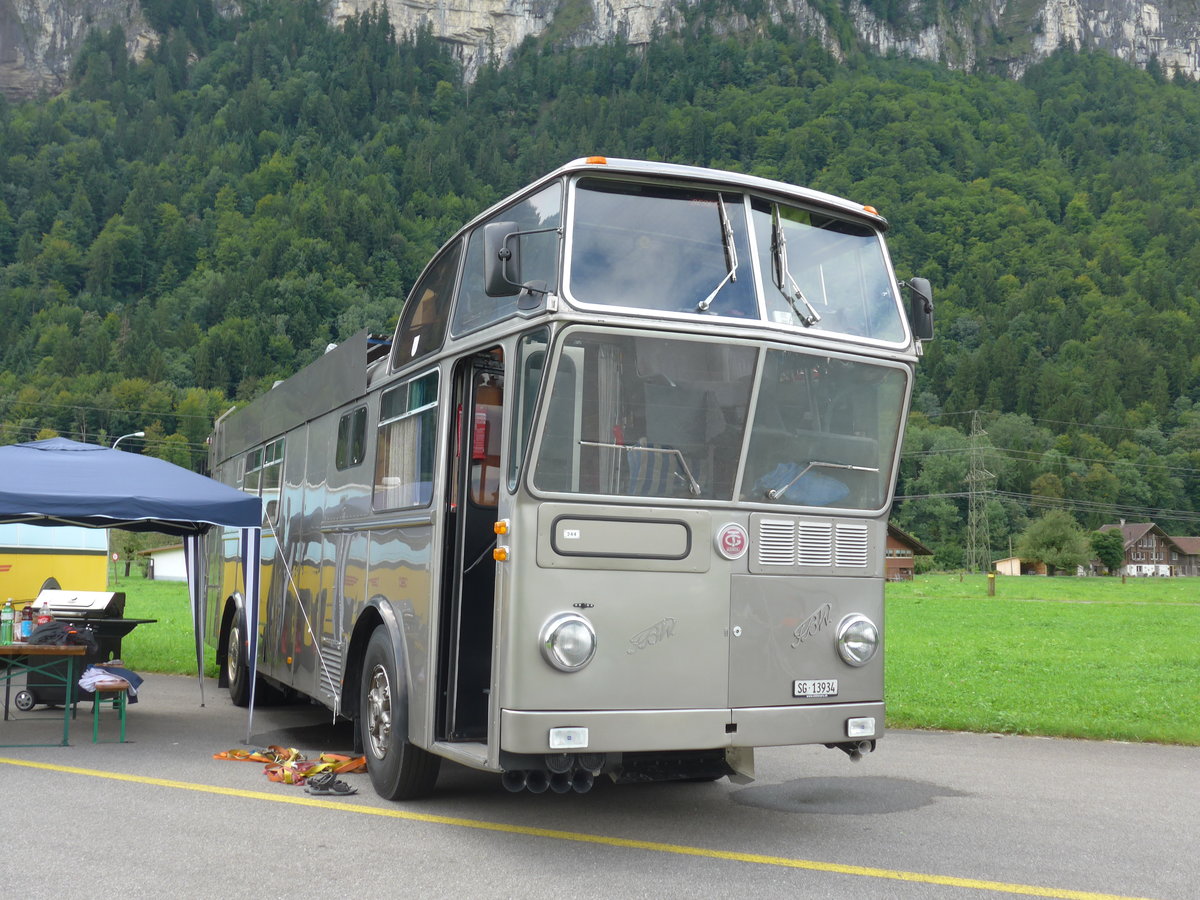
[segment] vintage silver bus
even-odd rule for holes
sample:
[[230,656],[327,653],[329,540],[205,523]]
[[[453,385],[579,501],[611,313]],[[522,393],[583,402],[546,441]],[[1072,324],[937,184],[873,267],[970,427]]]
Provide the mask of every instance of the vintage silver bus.
[[[413,798],[434,788],[441,758],[499,774],[510,790],[587,790],[597,775],[620,781],[750,779],[756,747],[820,743],[857,757],[874,747],[884,728],[883,603],[886,522],[920,341],[933,334],[928,281],[898,284],[884,244],[885,221],[872,207],[762,178],[676,165],[590,157],[567,164],[483,213],[445,244],[419,277],[390,340],[359,334],[214,427],[210,461],[215,478],[263,498],[264,511],[255,690],[302,694],[353,720],[375,789],[387,799]],[[235,535],[215,533],[207,548],[206,629],[234,702],[248,703],[247,623]]]

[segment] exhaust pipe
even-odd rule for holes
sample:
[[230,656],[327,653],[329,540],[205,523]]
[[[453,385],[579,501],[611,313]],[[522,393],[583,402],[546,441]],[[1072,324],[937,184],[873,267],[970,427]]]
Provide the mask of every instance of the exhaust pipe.
[[552,773],[569,773],[573,764],[572,756],[565,753],[547,754],[544,758],[544,763],[547,769]]
[[592,772],[585,769],[578,769],[571,775],[570,786],[575,792],[581,794],[586,793],[592,789],[594,782],[594,776]]
[[526,778],[525,786],[531,793],[538,794],[544,793],[550,786],[550,780],[548,774],[545,770],[534,769],[528,772]]
[[606,754],[600,753],[582,753],[578,755],[576,760],[578,768],[587,770],[594,775],[599,774],[606,761]]
[[555,793],[562,794],[569,792],[571,789],[571,778],[569,774],[564,772],[555,772],[550,777],[550,787]]
[[515,793],[525,789],[527,780],[527,773],[522,770],[507,770],[502,773],[502,785],[507,791]]
[[848,742],[834,745],[840,750],[847,754],[852,762],[859,762],[864,754],[872,752],[875,748],[876,744],[875,740],[866,740],[862,741]]

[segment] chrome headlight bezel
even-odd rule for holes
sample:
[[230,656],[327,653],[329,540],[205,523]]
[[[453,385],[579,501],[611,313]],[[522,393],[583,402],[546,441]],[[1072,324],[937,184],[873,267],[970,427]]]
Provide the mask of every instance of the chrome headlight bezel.
[[[577,613],[565,612],[550,617],[541,628],[539,636],[539,646],[543,657],[549,665],[563,672],[576,672],[585,667],[594,657],[597,644],[595,629],[587,618]],[[576,641],[583,636],[582,649],[576,649],[563,645],[568,628]]]
[[873,621],[863,614],[851,614],[843,618],[837,627],[836,634],[836,646],[839,657],[847,664],[854,667],[865,666],[877,655],[880,644],[880,631]]

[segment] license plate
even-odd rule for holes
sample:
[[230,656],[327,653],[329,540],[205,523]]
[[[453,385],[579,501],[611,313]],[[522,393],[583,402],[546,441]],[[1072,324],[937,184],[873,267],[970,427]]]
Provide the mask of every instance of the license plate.
[[793,685],[793,696],[797,698],[822,698],[838,696],[838,680],[794,680]]

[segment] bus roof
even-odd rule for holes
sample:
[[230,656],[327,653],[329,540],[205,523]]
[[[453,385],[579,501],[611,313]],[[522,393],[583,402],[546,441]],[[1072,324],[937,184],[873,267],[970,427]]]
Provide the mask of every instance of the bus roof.
[[685,180],[721,183],[749,190],[788,196],[867,220],[882,230],[888,229],[888,221],[872,207],[854,202],[831,194],[779,181],[741,173],[677,164],[595,156],[573,160],[539,180],[538,184],[565,175],[591,170],[601,172],[646,176],[668,177]]

